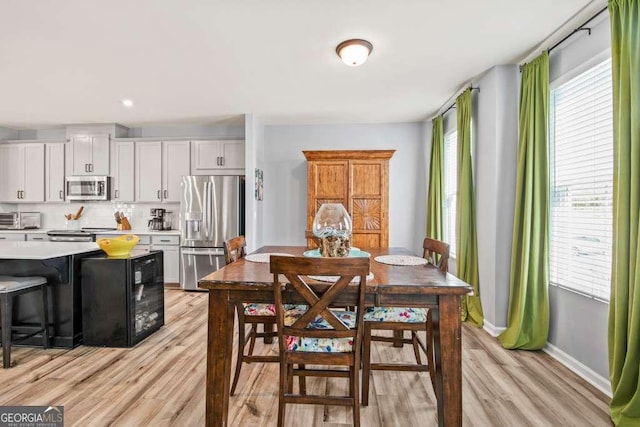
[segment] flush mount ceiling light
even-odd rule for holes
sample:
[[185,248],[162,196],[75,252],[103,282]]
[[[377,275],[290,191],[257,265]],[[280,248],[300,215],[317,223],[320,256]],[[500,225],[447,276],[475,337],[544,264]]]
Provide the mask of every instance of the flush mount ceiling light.
[[128,108],[132,108],[134,105],[134,104],[133,100],[126,98],[128,99],[122,99],[121,102],[124,107]]
[[336,48],[336,52],[344,63],[349,66],[359,66],[365,62],[373,48],[371,43],[362,39],[352,39],[341,42]]

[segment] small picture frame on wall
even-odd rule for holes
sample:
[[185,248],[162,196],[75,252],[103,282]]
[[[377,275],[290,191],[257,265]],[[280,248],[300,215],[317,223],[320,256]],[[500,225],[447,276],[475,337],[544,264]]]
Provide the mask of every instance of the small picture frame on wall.
[[263,171],[260,169],[256,168],[255,171],[255,199],[259,201],[263,201]]

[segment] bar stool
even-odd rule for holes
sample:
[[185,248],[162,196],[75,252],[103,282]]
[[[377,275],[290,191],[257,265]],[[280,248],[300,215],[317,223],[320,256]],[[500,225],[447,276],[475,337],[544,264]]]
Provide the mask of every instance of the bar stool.
[[2,330],[3,364],[3,369],[10,368],[10,359],[12,332],[12,303],[14,297],[23,294],[40,290],[42,294],[42,305],[41,328],[42,329],[13,341],[17,342],[31,337],[42,332],[43,348],[49,348],[48,319],[48,311],[47,278],[38,276],[25,277],[5,276],[0,275],[0,326]]

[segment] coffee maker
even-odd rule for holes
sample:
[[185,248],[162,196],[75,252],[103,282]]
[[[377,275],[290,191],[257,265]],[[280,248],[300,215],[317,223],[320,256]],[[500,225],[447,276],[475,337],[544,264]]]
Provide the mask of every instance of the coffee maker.
[[150,211],[151,218],[148,223],[149,230],[156,231],[160,231],[164,230],[164,219],[166,210],[162,208],[152,208]]

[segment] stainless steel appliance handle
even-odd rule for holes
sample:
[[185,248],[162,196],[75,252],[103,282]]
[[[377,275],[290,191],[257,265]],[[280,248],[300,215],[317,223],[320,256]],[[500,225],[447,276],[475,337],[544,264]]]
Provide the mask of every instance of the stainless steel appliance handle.
[[212,204],[211,183],[206,181],[204,184],[204,205],[203,220],[204,236],[204,240],[211,240],[210,231],[211,224],[212,218],[212,211],[211,202]]

